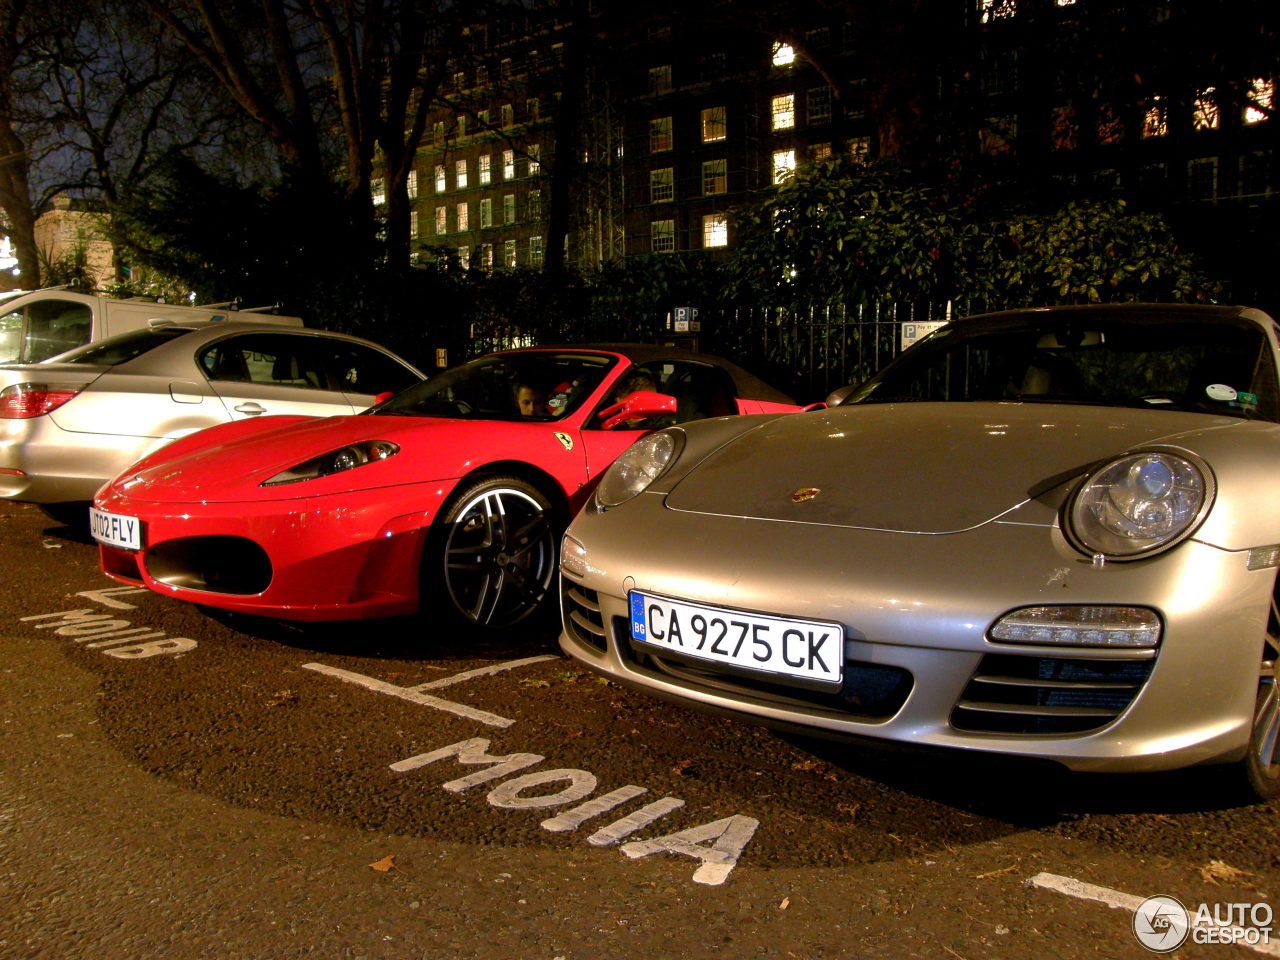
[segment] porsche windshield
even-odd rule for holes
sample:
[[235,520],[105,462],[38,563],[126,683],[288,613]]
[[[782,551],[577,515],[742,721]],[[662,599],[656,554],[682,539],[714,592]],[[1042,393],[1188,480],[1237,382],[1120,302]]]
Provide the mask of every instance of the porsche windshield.
[[617,361],[616,357],[581,352],[532,351],[485,356],[445,371],[408,389],[368,412],[375,415],[445,417],[452,418],[524,421],[556,421],[573,412],[593,392]]
[[1037,313],[1011,317],[976,318],[943,328],[897,359],[851,395],[846,403],[925,401],[1016,401],[1148,407],[1271,420],[1280,419],[1276,371],[1267,337],[1260,327],[1248,321],[1173,317],[1156,312],[1136,314],[1049,315]]

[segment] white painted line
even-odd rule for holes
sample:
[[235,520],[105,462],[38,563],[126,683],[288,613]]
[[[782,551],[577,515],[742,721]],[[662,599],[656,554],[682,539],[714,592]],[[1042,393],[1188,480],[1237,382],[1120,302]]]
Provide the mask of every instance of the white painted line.
[[417,692],[445,687],[474,678],[490,675],[514,669],[524,666],[557,658],[551,655],[543,655],[503,663],[467,671],[414,686],[405,689]]
[[1068,877],[1043,872],[1031,878],[1028,882],[1033,886],[1051,890],[1081,899],[1095,900],[1115,909],[1123,909],[1134,913],[1144,900],[1143,898],[1088,883]]
[[513,725],[516,721],[476,708],[424,694],[413,688],[402,687],[360,674],[318,663],[303,664],[303,669],[310,669],[363,687],[372,691],[391,695],[417,704],[434,708],[488,725],[503,728]]
[[134,587],[123,586],[96,590],[79,591],[76,596],[85,597],[100,603],[106,606],[118,609],[135,609],[136,605],[110,598],[114,596],[136,593],[148,593],[148,589],[144,587]]
[[660,800],[650,803],[631,814],[619,819],[595,832],[587,838],[587,842],[596,846],[612,845],[669,813],[684,806],[684,800],[668,796]]
[[[1097,901],[1115,909],[1121,909],[1134,913],[1147,899],[1060,875],[1043,872],[1030,878],[1027,882],[1031,885],[1077,898]],[[1252,943],[1238,935],[1230,938],[1230,942],[1265,956],[1280,958],[1280,942],[1266,942]],[[1195,941],[1196,928],[1213,928],[1220,932],[1230,934],[1243,934],[1244,930],[1229,924],[1221,924],[1209,919],[1205,922],[1197,922],[1192,912],[1192,936],[1187,943]]]

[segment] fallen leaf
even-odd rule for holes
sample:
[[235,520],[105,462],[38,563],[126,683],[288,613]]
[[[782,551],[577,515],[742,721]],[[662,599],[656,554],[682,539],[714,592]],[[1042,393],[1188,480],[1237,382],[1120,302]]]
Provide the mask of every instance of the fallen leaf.
[[780,901],[779,908],[780,910],[784,910],[788,909],[790,902],[789,896]]
[[287,689],[275,692],[272,696],[265,701],[265,705],[269,707],[274,707],[296,702],[298,698],[296,694],[290,690]]
[[1199,869],[1202,879],[1211,884],[1217,885],[1219,881],[1228,882],[1237,882],[1243,878],[1253,875],[1246,871],[1232,866],[1220,860],[1213,860]]
[[678,776],[692,775],[697,773],[694,767],[696,762],[692,759],[685,759],[678,762],[672,769],[672,773]]
[[838,811],[849,815],[850,819],[856,819],[862,806],[862,802],[855,802],[851,804],[841,805],[836,806]]
[[383,858],[373,863],[369,864],[370,868],[380,872],[387,872],[395,868],[394,859],[394,855],[388,855]]

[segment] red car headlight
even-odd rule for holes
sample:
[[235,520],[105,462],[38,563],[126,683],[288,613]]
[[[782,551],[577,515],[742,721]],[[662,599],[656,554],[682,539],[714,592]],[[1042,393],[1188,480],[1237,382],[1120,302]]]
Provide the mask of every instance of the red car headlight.
[[373,440],[351,444],[311,459],[281,472],[262,482],[261,487],[301,482],[347,471],[367,464],[385,460],[399,452],[399,446],[393,442],[382,440]]

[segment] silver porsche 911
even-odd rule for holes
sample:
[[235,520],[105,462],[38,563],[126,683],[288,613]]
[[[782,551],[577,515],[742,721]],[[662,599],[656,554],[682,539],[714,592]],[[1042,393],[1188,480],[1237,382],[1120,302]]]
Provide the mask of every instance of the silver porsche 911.
[[931,334],[834,407],[800,414],[714,419],[661,430],[637,442],[614,463],[565,537],[562,561],[563,650],[613,680],[677,702],[807,734],[890,740],[1051,759],[1084,771],[1148,771],[1225,762],[1256,796],[1280,795],[1277,580],[1280,557],[1280,405],[1277,324],[1255,308],[1126,305],[1021,310],[966,318]]

